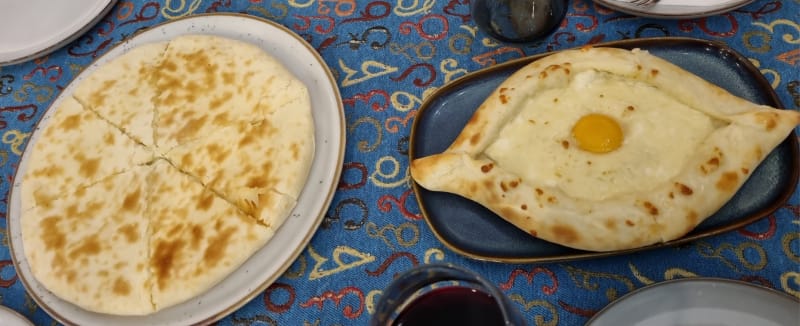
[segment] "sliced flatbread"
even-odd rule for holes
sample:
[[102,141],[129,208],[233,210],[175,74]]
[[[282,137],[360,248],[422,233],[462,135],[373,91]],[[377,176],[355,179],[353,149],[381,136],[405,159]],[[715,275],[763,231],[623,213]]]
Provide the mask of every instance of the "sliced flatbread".
[[[454,193],[476,201],[519,228],[541,239],[578,249],[604,251],[639,247],[678,238],[690,231],[730,199],[760,163],[800,122],[800,113],[750,103],[666,61],[644,51],[607,48],[586,48],[560,52],[529,64],[508,78],[481,105],[455,141],[443,153],[416,159],[411,164],[411,173],[416,182],[427,189]],[[583,148],[587,140],[603,146],[613,143],[619,147],[603,153]],[[598,119],[581,128],[576,127],[585,117],[598,114],[612,118]],[[619,130],[604,127],[609,121],[619,126]]]
[[155,165],[148,181],[151,188],[148,214],[151,218],[150,257],[150,268],[153,274],[152,298],[157,310],[179,303],[204,292],[220,281],[237,268],[272,237],[274,230],[259,224],[232,205],[205,188],[198,182],[174,168],[164,161],[159,161]]
[[125,54],[103,65],[102,69],[97,69],[80,83],[72,95],[87,108],[95,112],[138,142],[148,146],[154,145],[152,124],[154,120],[153,98],[158,94],[152,82],[154,67],[158,65],[163,54],[166,50],[167,42],[157,42],[134,48]]
[[294,207],[307,178],[312,160],[314,148],[312,120],[307,106],[292,110],[287,107],[272,111],[266,119],[257,123],[241,122],[227,126],[208,136],[180,146],[167,153],[166,157],[177,167],[196,177],[202,182],[247,213],[266,225],[279,226]]
[[[29,163],[21,171],[23,242],[34,276],[57,296],[90,311],[119,315],[148,314],[181,303],[206,291],[229,275],[267,242],[290,213],[306,181],[314,155],[314,131],[308,90],[285,67],[256,46],[213,36],[182,36],[166,43],[149,44],[133,49],[91,73],[78,87],[73,97],[65,97],[26,154]],[[128,196],[138,188],[138,197]]]
[[[159,92],[154,101],[157,111],[156,131],[158,147],[164,152],[178,145],[206,135],[218,128],[237,121],[260,122],[274,108],[281,108],[285,105],[307,95],[306,88],[275,59],[258,47],[241,41],[205,35],[189,35],[177,38],[171,41],[160,65],[155,71],[154,83]],[[260,101],[270,105],[258,105]],[[266,97],[270,101],[261,101]]]
[[22,209],[27,210],[41,202],[50,200],[79,187],[90,185],[112,175],[123,172],[135,165],[143,164],[153,159],[153,152],[147,148],[137,144],[121,132],[98,117],[94,112],[84,109],[79,102],[67,96],[56,109],[44,126],[40,136],[32,145],[32,149],[27,150],[30,156],[22,180]]
[[65,191],[45,205],[39,205],[22,213],[21,224],[24,251],[31,270],[38,281],[54,294],[87,310],[104,313],[139,315],[153,312],[150,296],[150,282],[148,266],[148,219],[143,217],[147,208],[145,180],[151,168],[143,166],[104,179],[94,184]]

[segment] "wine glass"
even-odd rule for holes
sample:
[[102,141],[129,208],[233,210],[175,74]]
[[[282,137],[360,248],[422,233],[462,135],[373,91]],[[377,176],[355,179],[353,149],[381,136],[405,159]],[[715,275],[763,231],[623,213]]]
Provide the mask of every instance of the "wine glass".
[[468,325],[495,326],[525,325],[525,321],[517,307],[494,285],[472,271],[449,264],[428,264],[413,268],[399,275],[383,292],[376,306],[376,310],[370,322],[371,326],[450,325],[470,326]]
[[492,37],[502,42],[522,44],[527,43],[532,43],[545,37],[555,30],[564,18],[568,7],[568,0],[471,0],[471,14],[478,27]]

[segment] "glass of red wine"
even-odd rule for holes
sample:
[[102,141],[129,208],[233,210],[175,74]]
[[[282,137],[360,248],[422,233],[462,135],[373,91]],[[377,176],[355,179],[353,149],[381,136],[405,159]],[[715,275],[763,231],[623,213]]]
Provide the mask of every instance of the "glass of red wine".
[[459,325],[463,326],[476,325],[484,326],[505,325],[525,325],[525,321],[517,307],[494,285],[472,271],[449,264],[430,264],[419,266],[400,274],[383,292],[376,306],[376,310],[370,322],[370,326],[410,326],[433,325]]

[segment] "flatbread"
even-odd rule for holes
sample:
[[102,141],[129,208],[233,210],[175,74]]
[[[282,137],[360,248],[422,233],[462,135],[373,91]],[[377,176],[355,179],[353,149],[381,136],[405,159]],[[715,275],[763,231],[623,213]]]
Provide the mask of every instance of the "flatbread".
[[148,270],[148,253],[147,232],[149,221],[143,217],[148,204],[145,181],[150,168],[143,165],[106,178],[88,186],[75,188],[23,212],[20,220],[25,253],[34,277],[49,290],[59,297],[83,307],[91,307],[92,311],[107,313],[145,314],[153,311],[150,296],[150,274]]
[[74,96],[86,108],[95,112],[105,120],[121,130],[139,143],[152,147],[154,143],[153,123],[155,111],[152,99],[158,94],[154,83],[148,81],[153,78],[154,67],[160,63],[162,55],[166,50],[168,42],[159,42],[144,45],[132,49],[124,55],[116,58],[91,74],[75,89]]
[[[73,97],[66,95],[27,152],[27,166],[22,166],[22,243],[35,278],[55,295],[89,311],[119,315],[145,315],[178,304],[207,291],[239,267],[250,256],[268,242],[292,210],[306,182],[314,153],[314,133],[308,89],[274,58],[251,44],[212,36],[191,35],[177,38],[169,42],[149,44],[133,49],[91,73],[77,86]],[[130,200],[132,190],[139,195]]]
[[[769,152],[785,139],[800,122],[800,113],[750,103],[664,60],[639,50],[588,48],[564,51],[533,62],[508,78],[481,105],[455,141],[442,153],[413,160],[410,171],[415,181],[427,189],[454,193],[476,201],[519,228],[544,240],[579,249],[605,251],[633,248],[671,240],[686,234],[730,199]],[[599,113],[615,116],[626,133],[657,137],[626,137],[616,151],[601,154],[589,153],[577,148],[573,125],[582,116],[566,115],[570,112]],[[650,114],[659,110],[674,109],[697,115],[697,119],[681,120],[682,115]],[[642,141],[648,145],[624,157],[626,148]],[[695,135],[684,140],[673,139],[678,132]],[[596,165],[607,166],[605,170],[591,170]],[[643,184],[631,185],[632,180]]]
[[310,113],[307,96],[302,98],[303,104],[272,109],[265,120],[255,123],[242,121],[217,130],[209,136],[180,146],[167,153],[166,157],[178,168],[196,177],[203,183],[250,215],[266,225],[280,225],[295,205],[310,169],[314,148],[312,119]]
[[[255,122],[264,120],[271,111],[307,97],[307,89],[276,60],[254,45],[226,38],[202,35],[188,35],[171,41],[158,68],[154,72],[154,84],[160,93],[153,99],[158,112],[155,127],[159,147],[163,153],[176,146],[206,135],[220,127],[235,122]],[[308,105],[307,101],[300,105]]]
[[274,235],[274,229],[259,224],[254,220],[188,176],[171,167],[168,163],[162,161],[156,163],[148,181],[151,191],[148,200],[149,206],[148,214],[151,218],[152,228],[149,247],[151,257],[149,266],[153,277],[152,299],[156,310],[171,306],[203,293],[237,268],[254,252],[263,246]]
[[124,134],[98,117],[94,112],[86,110],[73,97],[65,97],[49,120],[41,123],[45,125],[41,135],[28,151],[32,157],[28,158],[29,163],[22,177],[22,210],[28,210],[39,201],[46,201],[83,186],[88,186],[109,176],[123,172],[133,166],[146,163],[153,159],[153,152],[147,148],[137,144]]

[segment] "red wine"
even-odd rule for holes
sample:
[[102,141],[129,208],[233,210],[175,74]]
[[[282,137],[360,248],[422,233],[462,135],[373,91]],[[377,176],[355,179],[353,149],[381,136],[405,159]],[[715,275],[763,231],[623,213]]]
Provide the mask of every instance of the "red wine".
[[412,302],[400,313],[393,326],[445,325],[457,325],[461,326],[472,325],[481,326],[504,325],[504,319],[500,309],[492,296],[484,292],[471,288],[454,286],[435,289],[421,296]]

